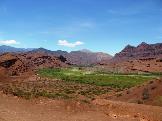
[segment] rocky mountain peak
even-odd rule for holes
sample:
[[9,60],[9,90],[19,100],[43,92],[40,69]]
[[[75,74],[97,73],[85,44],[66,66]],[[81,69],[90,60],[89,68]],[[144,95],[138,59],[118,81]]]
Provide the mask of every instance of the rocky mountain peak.
[[128,44],[122,51],[123,52],[133,51],[133,50],[135,47]]
[[129,45],[126,46],[121,52],[117,53],[113,59],[114,60],[124,60],[133,59],[140,58],[153,57],[157,57],[162,56],[162,43],[152,44],[148,44],[144,42],[143,42],[136,47]]
[[87,49],[83,49],[79,51],[87,53],[92,53],[92,51]]

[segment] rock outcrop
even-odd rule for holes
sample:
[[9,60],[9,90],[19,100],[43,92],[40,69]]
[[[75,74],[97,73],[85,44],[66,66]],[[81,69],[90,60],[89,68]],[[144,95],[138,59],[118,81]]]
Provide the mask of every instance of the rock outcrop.
[[152,44],[148,44],[144,42],[143,42],[136,47],[129,45],[126,46],[122,51],[118,53],[109,61],[103,61],[99,63],[99,66],[104,66],[101,68],[105,68],[108,71],[116,73],[162,73],[162,43]]
[[62,67],[66,67],[67,65],[58,58],[54,56],[45,54],[46,53],[38,52],[33,53],[28,52],[26,53],[7,53],[0,55],[0,70],[6,70],[7,73],[11,75],[16,75],[27,72],[36,70],[42,68],[49,68]]
[[135,59],[144,58],[153,58],[162,57],[162,43],[152,44],[148,44],[144,42],[141,43],[141,44],[136,47],[132,46],[129,45],[125,47],[122,51],[118,53],[114,56],[113,60],[117,61],[120,60],[120,61],[123,60]]

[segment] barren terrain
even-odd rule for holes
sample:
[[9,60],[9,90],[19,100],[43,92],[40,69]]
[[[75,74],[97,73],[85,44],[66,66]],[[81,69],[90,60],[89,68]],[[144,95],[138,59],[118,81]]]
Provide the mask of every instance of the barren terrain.
[[[110,101],[116,99],[109,99],[102,96],[98,96],[95,98],[91,100],[86,101],[82,100],[87,98],[79,97],[77,99],[49,98],[43,97],[41,96],[37,98],[32,98],[27,100],[24,98],[19,97],[9,93],[8,95],[4,94],[1,90],[0,97],[0,121],[162,121],[162,108],[157,106],[152,106],[148,105],[138,104],[136,102],[132,103],[126,101],[126,95],[124,90],[123,92],[123,96],[120,97],[115,100],[120,100],[123,102],[115,101]],[[37,75],[31,75],[31,72],[29,77],[29,74],[21,77],[9,77],[7,78],[11,81],[5,81],[5,83],[1,80],[1,88],[6,83],[7,84],[16,82],[16,84],[20,84],[15,81],[17,80],[24,81],[26,84],[26,81],[30,82],[34,80],[38,79]],[[143,86],[141,86],[141,91],[138,91],[138,87],[131,88],[130,90],[136,89],[137,93],[132,91],[128,97],[129,98],[136,98],[136,96],[130,96],[133,95],[140,95],[142,92]],[[160,87],[161,81],[156,80],[151,83],[150,82],[150,87],[155,85],[158,87],[153,90],[153,94],[154,93],[160,89],[162,89],[157,86],[159,85]],[[87,85],[78,85],[80,88],[84,88],[80,91],[86,90]],[[59,83],[65,88],[65,82],[61,81]],[[76,84],[70,83],[71,84],[67,87],[69,88],[72,86],[77,86]],[[110,93],[117,94],[118,92],[116,93],[111,90]],[[34,84],[34,85],[39,82],[35,82],[37,83],[31,83]],[[153,100],[152,96],[149,98]],[[161,94],[161,92],[160,92],[156,94]],[[140,86],[139,89],[140,90]]]
[[162,118],[162,108],[158,107],[148,106],[142,105],[132,104],[117,102],[113,102],[105,100],[96,100],[91,103],[93,104],[88,104],[72,101],[58,100],[54,100],[42,98],[30,100],[25,100],[21,98],[10,96],[8,96],[2,93],[0,93],[0,121],[162,121],[161,116]]

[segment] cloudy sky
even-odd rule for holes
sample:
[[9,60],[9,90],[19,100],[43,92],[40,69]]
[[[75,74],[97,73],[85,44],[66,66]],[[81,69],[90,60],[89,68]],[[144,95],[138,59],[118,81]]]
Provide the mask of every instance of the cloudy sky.
[[162,0],[0,0],[0,45],[12,45],[10,46],[29,48],[42,47],[53,50],[57,50],[59,49],[68,51],[81,49],[85,48],[94,51],[101,51],[109,53],[113,55],[114,53],[118,52],[128,44],[135,45],[135,46],[144,41],[148,43],[155,43],[162,42]]

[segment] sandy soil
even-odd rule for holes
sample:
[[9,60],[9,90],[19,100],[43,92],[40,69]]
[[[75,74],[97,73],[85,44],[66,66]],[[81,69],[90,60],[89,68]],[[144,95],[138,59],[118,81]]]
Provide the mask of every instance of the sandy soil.
[[73,101],[57,100],[52,100],[43,98],[37,99],[27,100],[12,96],[5,95],[1,91],[0,96],[0,121],[162,121],[162,108],[158,107],[149,106],[133,104],[130,104],[118,102],[113,102],[105,100],[96,100],[91,104],[82,103]]
[[0,96],[0,121],[107,121],[108,119],[111,121],[116,121],[110,117],[109,117],[101,111],[94,108],[90,108],[90,106],[87,106],[78,102],[60,101],[58,101],[46,99],[26,100],[11,96],[7,96],[1,93]]
[[101,99],[96,99],[93,103],[100,106],[100,108],[103,107],[103,111],[109,116],[113,118],[119,119],[120,118],[125,118],[124,121],[129,121],[133,120],[142,121],[162,121],[162,108],[157,106],[153,106],[138,104],[122,102],[117,101],[113,101]]

